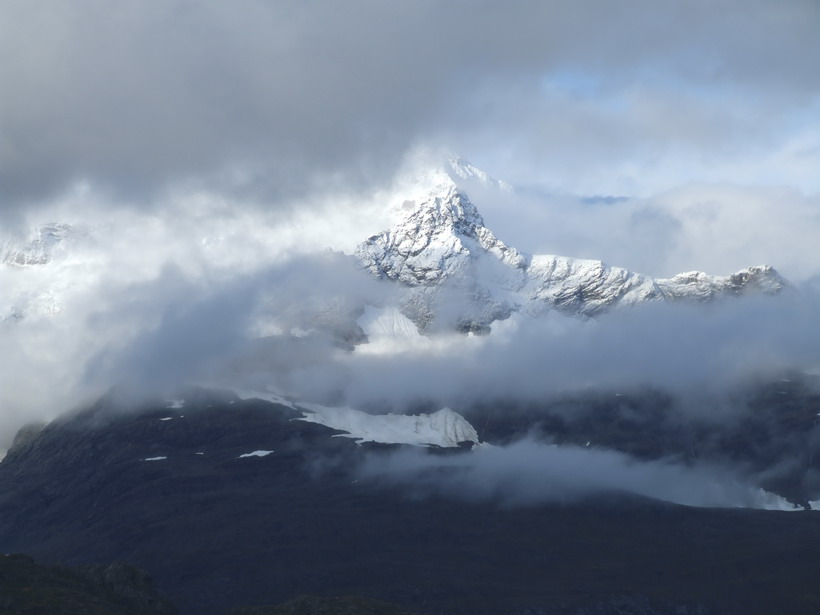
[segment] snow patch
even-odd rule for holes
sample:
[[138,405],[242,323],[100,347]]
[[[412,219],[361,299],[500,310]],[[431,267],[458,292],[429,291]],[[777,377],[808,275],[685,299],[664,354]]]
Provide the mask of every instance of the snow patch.
[[427,338],[420,334],[415,324],[400,311],[398,307],[377,308],[367,304],[363,315],[356,321],[368,338],[368,343],[358,347],[356,352],[371,354],[387,354],[414,349],[421,349],[426,347]]
[[240,389],[234,389],[234,393],[242,400],[253,399],[257,399],[285,406],[292,409],[297,410],[293,402],[288,399],[281,393],[270,387],[266,387],[266,390]]
[[382,309],[367,305],[363,315],[357,320],[357,324],[362,328],[367,336],[372,339],[386,336],[392,338],[418,339],[422,337],[419,333],[415,324],[400,312],[398,308],[392,307]]
[[244,458],[255,457],[263,457],[271,454],[275,451],[265,450],[257,450],[252,452],[239,455],[238,459]]
[[407,444],[419,446],[457,447],[460,442],[479,443],[478,435],[472,425],[461,415],[448,408],[444,408],[432,414],[426,415],[374,415],[347,407],[330,407],[313,404],[300,403],[299,408],[304,410],[304,415],[299,420],[320,424],[345,433],[339,435],[355,439],[357,443],[370,442],[390,444]]

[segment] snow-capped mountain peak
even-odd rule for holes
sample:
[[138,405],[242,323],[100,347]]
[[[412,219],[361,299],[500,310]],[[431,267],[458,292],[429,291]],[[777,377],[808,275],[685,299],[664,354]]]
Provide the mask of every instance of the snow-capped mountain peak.
[[390,199],[395,218],[399,220],[403,218],[407,211],[422,203],[435,198],[446,199],[448,195],[454,192],[465,194],[478,190],[491,192],[496,191],[508,193],[514,190],[508,183],[491,176],[469,162],[451,153],[438,153],[431,156],[429,153],[410,164],[394,189],[394,194],[399,196]]
[[406,201],[400,220],[393,228],[373,236],[360,245],[355,254],[375,276],[398,281],[409,286],[421,286],[439,282],[460,272],[467,274],[481,261],[489,258],[514,269],[523,269],[527,264],[527,259],[516,250],[505,245],[484,225],[484,220],[473,203],[446,174],[440,172],[436,191],[432,191],[421,201]]
[[418,292],[408,297],[404,309],[421,330],[426,329],[433,322],[439,290],[445,286],[453,293],[449,301],[466,307],[468,312],[478,308],[479,312],[466,318],[456,317],[457,326],[479,323],[480,327],[494,320],[510,316],[509,301],[505,294],[520,292],[526,281],[525,271],[529,258],[503,243],[485,225],[481,214],[452,177],[442,169],[436,169],[426,174],[422,183],[427,192],[420,198],[405,201],[396,223],[391,229],[370,237],[357,248],[355,258],[376,277],[397,282],[404,286],[416,288]]
[[402,210],[405,220],[423,218],[436,225],[445,226],[462,225],[465,229],[474,226],[484,226],[484,221],[477,209],[449,176],[443,173],[438,172],[430,176],[431,181],[429,193],[419,200],[405,201],[402,206]]
[[367,239],[356,250],[356,258],[374,277],[395,282],[405,287],[402,310],[422,331],[436,327],[484,330],[494,321],[519,311],[535,316],[552,309],[573,316],[594,316],[620,305],[634,305],[648,301],[707,300],[750,293],[776,294],[789,285],[771,266],[756,266],[725,276],[714,276],[701,272],[683,273],[668,279],[657,279],[598,261],[548,255],[528,256],[502,242],[485,226],[483,218],[459,183],[459,177],[497,186],[503,184],[462,160],[451,156],[448,167],[436,167],[424,174],[418,184],[419,192],[403,203],[396,225]]

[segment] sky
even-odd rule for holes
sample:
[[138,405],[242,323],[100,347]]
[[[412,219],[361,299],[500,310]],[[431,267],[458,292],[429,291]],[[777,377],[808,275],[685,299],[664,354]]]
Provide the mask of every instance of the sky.
[[763,0],[582,2],[520,0],[508,3],[419,1],[408,5],[370,1],[301,3],[240,0],[229,5],[217,1],[119,2],[115,10],[104,0],[44,1],[5,0],[0,8],[0,192],[7,215],[47,202],[77,182],[90,182],[115,200],[145,207],[170,188],[198,186],[275,208],[315,190],[346,185],[361,187],[388,180],[409,149],[422,145],[445,146],[512,183],[579,195],[649,196],[692,183],[786,187],[816,193],[820,135],[817,112],[820,48],[816,35],[820,9],[813,0],[774,3]]
[[814,1],[775,3],[764,0],[583,2],[415,2],[410,5],[370,1],[302,3],[243,0],[228,5],[217,1],[119,2],[115,10],[103,0],[42,1],[3,0],[0,11],[0,224],[19,233],[53,216],[55,205],[82,219],[104,215],[85,202],[92,200],[104,210],[177,211],[192,198],[230,204],[235,210],[265,212],[269,226],[326,220],[333,200],[335,232],[320,237],[316,244],[350,245],[363,219],[376,219],[366,206],[339,207],[338,201],[369,202],[379,189],[387,189],[418,149],[447,149],[520,189],[515,202],[482,203],[482,211],[499,237],[522,250],[597,258],[659,276],[695,268],[724,273],[759,262],[770,262],[791,277],[808,278],[817,272],[806,253],[818,227],[818,163],[820,159],[820,47],[816,35],[820,9]]
[[[751,265],[772,264],[803,293],[777,306],[764,302],[713,310],[705,319],[689,310],[635,312],[592,327],[550,320],[524,332],[512,326],[482,349],[478,362],[457,342],[455,351],[384,359],[339,353],[328,339],[264,350],[286,386],[364,403],[376,398],[400,405],[416,377],[424,377],[432,391],[452,400],[477,383],[540,395],[569,382],[572,386],[636,384],[636,373],[670,386],[720,382],[747,367],[816,367],[820,208],[820,4],[811,0],[694,0],[684,3],[648,0],[383,2],[211,1],[0,0],[0,243],[25,243],[39,224],[64,221],[74,228],[44,273],[5,266],[0,275],[1,316],[40,305],[19,327],[0,322],[4,355],[0,360],[0,451],[21,424],[83,402],[124,377],[160,385],[214,371],[209,356],[237,356],[235,366],[249,363],[248,339],[277,332],[259,321],[261,312],[299,314],[303,307],[343,302],[350,291],[376,301],[386,292],[355,276],[337,255],[384,228],[408,178],[442,152],[453,152],[514,187],[513,192],[479,190],[470,195],[499,239],[523,251],[593,258],[659,277],[695,269],[725,275]],[[538,365],[552,365],[546,377],[530,376]]]

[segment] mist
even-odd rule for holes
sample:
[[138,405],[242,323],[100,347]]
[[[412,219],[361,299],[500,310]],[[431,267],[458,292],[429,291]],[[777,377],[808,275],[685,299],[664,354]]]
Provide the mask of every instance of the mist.
[[819,51],[814,29],[819,9],[813,2],[698,2],[684,9],[636,0],[614,6],[607,2],[514,2],[508,5],[422,2],[404,8],[363,0],[339,6],[241,1],[236,3],[172,1],[154,7],[130,0],[113,8],[100,0],[78,0],[41,7],[19,0],[3,3],[0,33],[0,92],[4,101],[0,130],[0,209],[9,223],[84,182],[109,193],[113,202],[151,211],[169,191],[206,190],[266,208],[286,209],[310,193],[387,182],[409,149],[420,144],[448,145],[515,184],[545,187],[565,193],[645,196],[695,181],[788,185],[808,192],[817,190],[817,78],[810,61]]
[[[21,321],[5,320],[0,331],[7,349],[2,368],[3,441],[8,442],[23,421],[49,418],[118,384],[128,383],[150,392],[193,383],[261,389],[267,386],[309,401],[402,412],[422,400],[463,409],[485,399],[537,400],[582,390],[628,391],[649,385],[688,400],[688,412],[716,416],[704,401],[791,370],[812,373],[820,369],[819,291],[814,278],[773,297],[751,296],[706,304],[648,304],[610,312],[593,320],[569,318],[554,311],[536,319],[520,315],[493,323],[491,336],[440,333],[383,349],[365,341],[358,323],[365,306],[389,306],[397,301],[396,289],[372,279],[342,252],[311,252],[313,243],[300,244],[300,228],[288,219],[265,230],[249,222],[217,216],[214,226],[223,225],[214,242],[199,239],[209,228],[181,215],[164,219],[125,218],[132,226],[117,224],[60,245],[46,268],[4,271],[9,299],[30,301],[28,316]],[[455,296],[448,296],[448,309],[459,311]],[[14,296],[23,280],[26,292]],[[54,286],[55,273],[65,286]]]
[[592,496],[629,494],[695,507],[746,507],[779,510],[796,510],[786,500],[752,485],[742,477],[725,468],[702,466],[688,466],[672,460],[640,462],[613,451],[567,446],[558,447],[525,439],[503,447],[484,445],[468,455],[433,455],[417,450],[404,450],[387,454],[372,454],[358,469],[359,479],[407,487],[411,498],[444,497],[475,501],[490,501],[506,507],[531,506],[548,503],[571,503],[587,500]]
[[[400,410],[414,400],[434,399],[453,407],[464,407],[486,399],[539,400],[568,392],[588,390],[630,391],[643,387],[656,387],[687,399],[707,398],[791,371],[816,372],[820,364],[820,341],[816,321],[820,300],[814,287],[806,286],[785,296],[748,298],[707,305],[648,304],[605,314],[594,320],[573,319],[554,312],[538,319],[515,315],[510,320],[494,322],[490,336],[446,334],[386,353],[368,352],[367,346],[336,357],[330,364],[317,365],[286,381],[288,387],[357,406],[377,401]],[[340,401],[338,377],[328,376],[341,369],[345,383]]]

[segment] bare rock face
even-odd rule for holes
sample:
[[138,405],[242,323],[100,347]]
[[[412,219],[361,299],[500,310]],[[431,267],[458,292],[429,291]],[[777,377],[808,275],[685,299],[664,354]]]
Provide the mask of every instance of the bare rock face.
[[754,293],[777,294],[789,285],[771,266],[756,266],[725,276],[714,276],[701,272],[683,273],[668,279],[657,279],[597,261],[550,255],[527,255],[503,243],[486,227],[479,211],[457,184],[460,165],[450,170],[433,172],[428,177],[430,188],[426,197],[405,203],[398,223],[392,228],[369,238],[358,247],[355,258],[375,277],[395,282],[404,287],[402,310],[422,331],[454,327],[467,331],[485,331],[492,322],[520,312],[536,316],[552,309],[571,316],[593,317],[615,307],[634,305],[649,301],[705,301]]

